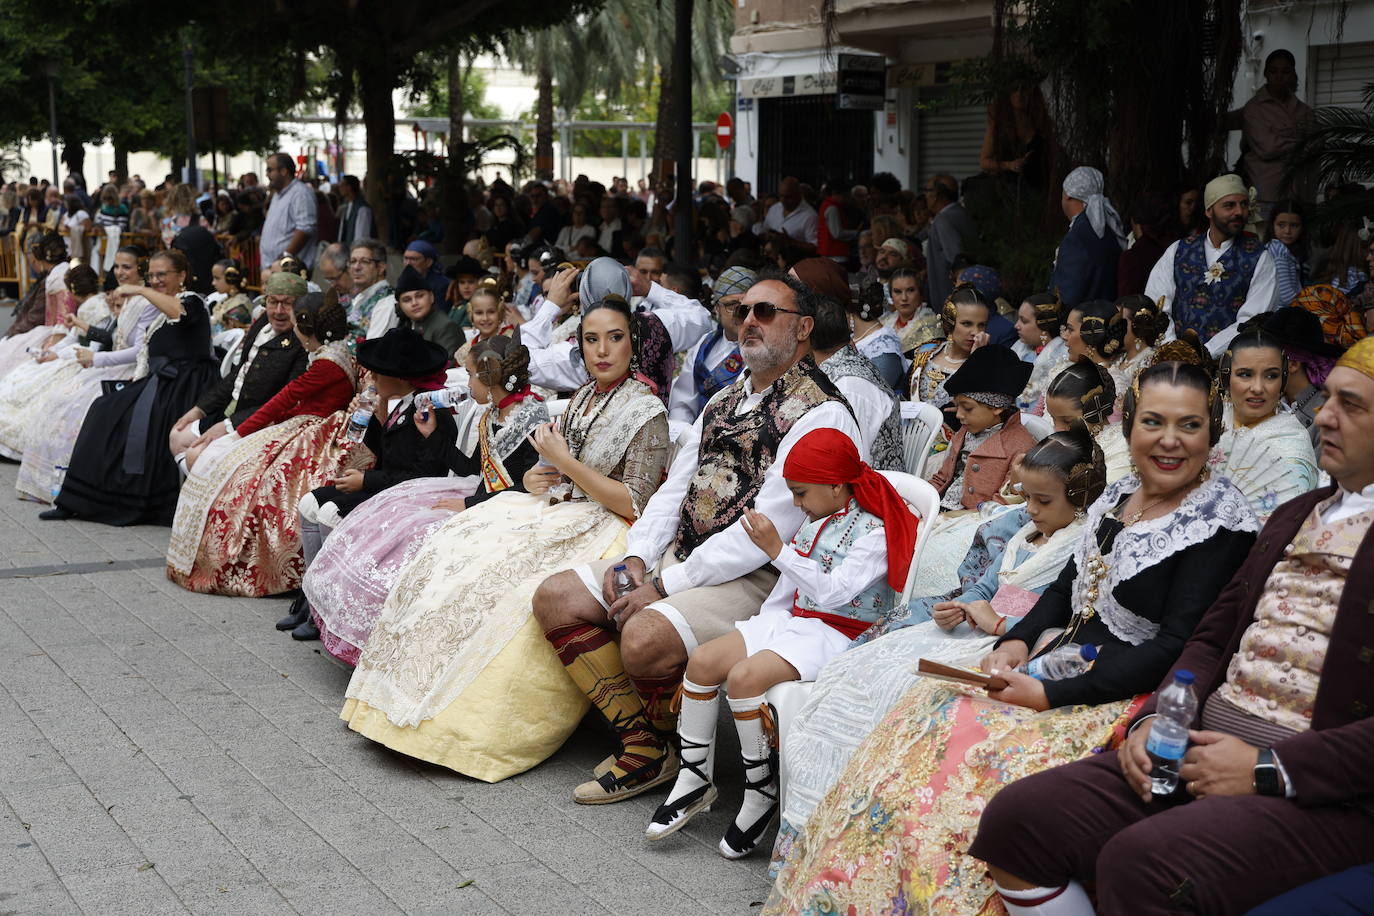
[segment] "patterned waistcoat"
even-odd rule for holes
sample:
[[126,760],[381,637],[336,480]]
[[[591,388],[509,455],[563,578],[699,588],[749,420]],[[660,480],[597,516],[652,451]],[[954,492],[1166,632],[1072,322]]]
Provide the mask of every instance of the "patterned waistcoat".
[[1207,262],[1204,231],[1196,231],[1179,243],[1174,257],[1174,275],[1175,289],[1172,310],[1177,332],[1192,328],[1205,341],[1234,322],[1238,311],[1245,301],[1256,266],[1264,250],[1264,245],[1254,234],[1242,233],[1210,268]]
[[[870,464],[874,469],[905,471],[902,445],[900,409],[895,398],[891,398],[891,409],[870,446]],[[838,383],[841,378],[856,377],[874,384],[879,390],[890,393],[892,389],[883,379],[870,360],[863,356],[851,342],[821,363],[821,369],[832,382]]]
[[733,524],[750,506],[776,456],[777,449],[793,425],[812,408],[832,400],[848,405],[842,395],[809,356],[783,374],[753,409],[737,416],[736,409],[746,396],[743,376],[705,409],[697,470],[691,479],[683,504],[674,551],[680,561],[713,535]]
[[1228,666],[1227,681],[1216,693],[1248,714],[1296,732],[1310,728],[1316,694],[1337,609],[1355,555],[1374,518],[1370,511],[1329,524],[1321,521],[1320,514],[1330,501],[1317,504],[1267,579],[1256,612]]
[[[852,499],[846,508],[826,518],[806,521],[791,542],[797,552],[821,564],[827,574],[847,556],[856,541],[872,532],[883,528],[883,520],[858,507]],[[895,604],[895,594],[885,576],[842,607],[822,607],[798,589],[793,604],[803,610],[832,614],[870,623],[889,613]]]

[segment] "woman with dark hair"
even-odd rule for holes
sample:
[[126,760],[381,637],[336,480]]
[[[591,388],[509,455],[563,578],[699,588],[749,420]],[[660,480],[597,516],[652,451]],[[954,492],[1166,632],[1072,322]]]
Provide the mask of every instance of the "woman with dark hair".
[[905,376],[907,361],[903,355],[898,337],[882,320],[886,312],[881,285],[872,283],[860,295],[849,300],[846,309],[854,347],[875,366],[890,390],[901,390]]
[[342,714],[350,728],[393,749],[486,781],[497,781],[536,765],[563,744],[587,708],[587,698],[568,677],[531,613],[532,593],[550,573],[621,553],[623,535],[661,482],[669,444],[666,407],[638,376],[640,320],[618,296],[595,301],[583,315],[577,337],[591,381],[577,390],[560,421],[537,428],[532,443],[545,462],[525,472],[523,492],[505,491],[457,515],[435,530],[400,572],[357,663]]
[[961,284],[952,291],[940,310],[941,331],[943,336],[920,346],[912,355],[907,386],[909,399],[927,402],[945,410],[952,400],[943,385],[964,363],[976,348],[987,342],[987,327],[994,308],[971,284]]
[[[80,429],[90,406],[101,395],[104,381],[121,382],[133,378],[146,331],[160,311],[142,296],[124,296],[113,290],[103,295],[107,306],[118,311],[118,321],[109,347],[105,349],[77,346],[72,355],[81,369],[72,377],[49,388],[33,399],[33,415],[44,418],[41,424],[27,424],[21,441],[12,444],[23,456],[15,487],[21,496],[48,503],[60,488]],[[147,252],[139,246],[125,246],[116,251],[112,272],[119,285],[136,283],[147,271]]]
[[1310,247],[1308,235],[1306,229],[1307,215],[1306,206],[1297,200],[1291,199],[1276,202],[1271,208],[1264,237],[1268,239],[1266,247],[1273,257],[1275,263],[1277,294],[1276,308],[1281,308],[1292,304],[1306,283],[1308,272],[1307,263]]
[[1064,327],[1067,359],[1071,362],[1085,356],[1093,362],[1107,369],[1115,381],[1118,392],[1123,392],[1130,386],[1132,379],[1118,366],[1123,356],[1127,323],[1116,304],[1105,300],[1092,300],[1073,307],[1067,314]]
[[200,296],[184,288],[190,269],[184,254],[173,248],[156,253],[150,260],[147,286],[131,283],[119,286],[115,292],[126,297],[141,296],[159,310],[145,337],[135,367],[136,380],[99,398],[89,411],[73,450],[70,469],[51,509],[39,514],[45,521],[76,517],[117,526],[145,523],[171,525],[180,484],[180,475],[167,444],[172,425],[195,404],[197,397],[220,377],[210,344],[209,315]]
[[433,533],[457,512],[467,511],[504,491],[525,491],[524,476],[540,459],[530,436],[550,418],[542,400],[529,389],[529,350],[506,337],[494,336],[476,343],[465,359],[470,395],[455,410],[458,427],[457,441],[433,435],[432,420],[419,424],[432,446],[442,452],[452,476],[416,479],[393,487],[351,512],[331,533],[308,568],[303,581],[304,598],[295,606],[296,615],[283,619],[279,626],[303,624],[307,615],[320,635],[325,651],[349,665],[355,664],[400,572]]
[[881,321],[897,335],[901,352],[905,354],[931,339],[940,336],[940,315],[931,309],[923,307],[922,291],[924,287],[926,274],[924,268],[900,267],[893,270],[888,282],[891,310],[883,315]]
[[358,378],[357,364],[349,349],[346,311],[332,290],[327,294],[310,293],[297,298],[292,308],[294,332],[308,354],[308,368],[228,434],[212,441],[195,460],[180,493],[167,556],[167,577],[190,590],[205,593],[257,596],[283,591],[299,583],[293,564],[299,543],[294,509],[301,496],[325,480],[325,475],[342,472],[355,449],[333,437],[305,462],[282,459],[290,443],[317,440],[317,433],[329,426],[329,419],[341,413],[354,396]]
[[1308,431],[1295,415],[1280,408],[1289,370],[1282,343],[1261,329],[1250,329],[1237,334],[1220,362],[1218,384],[1226,402],[1224,414],[1225,431],[1218,445],[1222,457],[1216,471],[1229,477],[1249,500],[1257,516],[1263,521],[1281,504],[1318,486],[1319,474]]
[[[1151,362],[1155,350],[1155,346],[1168,326],[1168,317],[1162,310],[1160,302],[1143,295],[1121,297],[1115,302],[1125,322],[1125,333],[1123,339],[1123,353],[1117,368],[1131,378]],[[1124,390],[1119,390],[1118,395],[1124,395]]]
[[1055,431],[1064,431],[1077,422],[1085,423],[1102,450],[1108,483],[1112,483],[1129,473],[1130,457],[1120,423],[1110,422],[1124,393],[1116,390],[1114,379],[1108,371],[1085,357],[1081,357],[1056,376],[1046,391],[1044,415],[1052,420]]
[[812,811],[836,782],[865,737],[879,726],[886,714],[919,679],[915,669],[918,659],[927,658],[950,664],[976,664],[1057,578],[1070,558],[1084,526],[1084,514],[1107,485],[1102,457],[1087,427],[1081,421],[1033,446],[1022,461],[1020,482],[1024,505],[1003,513],[979,528],[986,548],[974,544],[960,567],[973,573],[952,591],[930,594],[930,577],[925,559],[916,572],[915,593],[930,595],[911,600],[843,655],[826,665],[780,750],[790,775],[773,862],[774,875],[787,858]]
[[1067,346],[1063,333],[1063,324],[1067,314],[1057,295],[1037,294],[1029,297],[1023,303],[1022,310],[1029,306],[1039,340],[1045,341],[1035,354],[1031,376],[1017,401],[1019,407],[1023,410],[1038,413],[1043,407],[1041,401],[1045,388],[1052,379],[1069,364],[1067,357]]
[[[768,913],[882,911],[896,898],[913,910],[936,914],[983,913],[996,891],[980,859],[998,861],[997,850],[969,842],[985,802],[1009,781],[1111,747],[1119,728],[1172,667],[1195,625],[1246,557],[1259,526],[1243,495],[1225,477],[1207,476],[1207,457],[1221,433],[1220,412],[1207,371],[1195,366],[1168,361],[1145,371],[1126,399],[1124,424],[1137,473],[1113,483],[1088,508],[1069,562],[1025,616],[1008,628],[981,663],[982,671],[998,679],[986,689],[927,679],[909,689],[862,745],[810,817],[762,912]],[[1061,646],[1096,646],[1096,661],[1084,674],[1044,681],[1025,671],[1027,662]]]
[[1036,80],[1027,79],[1004,92],[999,93],[988,109],[987,125],[980,154],[980,167],[984,172],[1017,181],[1024,191],[1048,188],[1051,153],[1054,133],[1043,94]]

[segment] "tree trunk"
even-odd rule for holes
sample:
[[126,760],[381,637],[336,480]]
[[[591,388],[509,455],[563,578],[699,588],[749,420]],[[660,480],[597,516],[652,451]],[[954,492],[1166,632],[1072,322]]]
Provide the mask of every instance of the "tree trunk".
[[696,262],[696,254],[693,239],[693,223],[692,168],[693,160],[691,60],[691,40],[693,0],[675,0],[675,34],[672,64],[673,69],[672,106],[674,121],[674,145],[676,156],[675,176],[676,182],[673,234],[674,242],[673,255],[675,264],[690,267]]
[[552,69],[548,61],[540,61],[537,79],[538,90],[535,159],[536,178],[540,180],[550,180],[554,179],[553,124],[553,82]]
[[657,103],[656,120],[651,157],[651,183],[672,171],[675,157],[675,145],[673,133],[672,88],[672,77],[671,60],[659,65],[659,93]]
[[121,186],[128,179],[129,171],[128,165],[129,151],[125,146],[116,141],[114,144],[114,170]]
[[460,252],[468,234],[470,214],[466,199],[466,170],[463,128],[465,109],[462,56],[458,50],[451,50],[447,63],[448,105],[448,156],[440,188],[445,249],[450,252]]
[[359,68],[359,93],[366,135],[366,167],[364,193],[373,210],[377,237],[394,246],[405,240],[393,238],[392,215],[392,196],[404,193],[401,177],[392,174],[395,128],[392,94],[395,83],[394,70],[384,62],[380,63],[374,59]]

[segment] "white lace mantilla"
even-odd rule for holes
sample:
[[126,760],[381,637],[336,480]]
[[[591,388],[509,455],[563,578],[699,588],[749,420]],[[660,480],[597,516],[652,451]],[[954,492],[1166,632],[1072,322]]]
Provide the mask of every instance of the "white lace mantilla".
[[[601,474],[609,476],[620,464],[630,444],[643,425],[666,411],[664,404],[641,382],[630,377],[608,393],[597,393],[595,382],[590,382],[575,393],[562,417],[562,433],[580,462]],[[548,497],[554,501],[587,499],[586,494],[566,479],[548,490]],[[574,442],[580,439],[583,443],[580,450],[574,447]],[[604,414],[604,421],[596,422]]]
[[1077,574],[1072,595],[1075,613],[1091,605],[1114,636],[1134,646],[1156,637],[1160,625],[1121,606],[1114,595],[1116,587],[1180,551],[1209,539],[1220,529],[1257,532],[1260,526],[1244,495],[1226,477],[1213,477],[1192,491],[1173,512],[1155,519],[1143,520],[1119,531],[1110,550],[1102,555],[1108,572],[1097,585],[1099,595],[1094,602],[1087,599],[1089,559],[1097,551],[1099,529],[1105,516],[1142,484],[1134,474],[1111,484],[1088,511],[1085,528],[1074,551]]

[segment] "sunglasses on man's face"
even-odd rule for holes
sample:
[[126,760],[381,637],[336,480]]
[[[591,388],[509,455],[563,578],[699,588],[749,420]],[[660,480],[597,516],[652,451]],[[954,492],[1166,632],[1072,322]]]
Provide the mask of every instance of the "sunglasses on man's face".
[[734,307],[736,320],[743,323],[752,311],[757,321],[761,324],[766,324],[771,322],[775,316],[779,312],[797,315],[803,314],[797,310],[782,308],[768,302],[757,302],[752,304],[740,303]]

